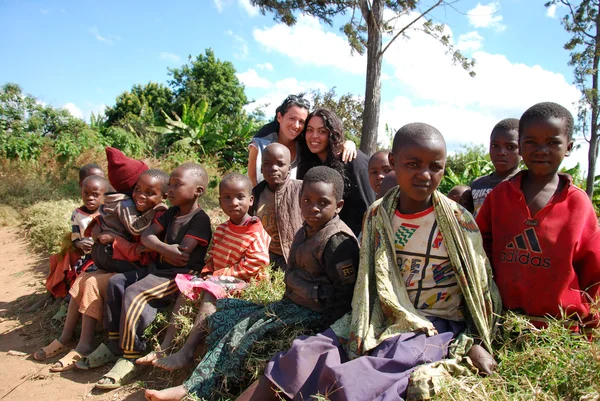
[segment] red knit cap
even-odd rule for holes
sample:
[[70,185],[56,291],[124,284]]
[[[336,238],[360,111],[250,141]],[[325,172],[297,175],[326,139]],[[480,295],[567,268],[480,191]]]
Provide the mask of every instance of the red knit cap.
[[105,148],[108,164],[108,178],[110,183],[117,192],[130,192],[138,180],[140,176],[144,171],[148,170],[148,166],[144,162],[129,158],[118,149],[111,147],[107,147]]

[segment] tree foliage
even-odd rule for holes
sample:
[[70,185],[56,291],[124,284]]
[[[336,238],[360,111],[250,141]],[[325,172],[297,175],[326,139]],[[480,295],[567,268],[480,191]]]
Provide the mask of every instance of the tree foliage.
[[579,1],[563,0],[553,0],[546,3],[545,6],[564,5],[568,10],[561,22],[566,31],[572,35],[570,40],[563,47],[570,52],[569,65],[574,68],[574,82],[582,94],[578,114],[580,127],[585,139],[589,143],[588,162],[588,171],[586,181],[586,192],[591,198],[594,190],[595,172],[599,146],[598,125],[599,111],[598,98],[598,72],[600,56],[600,0],[583,0]]
[[115,105],[106,108],[105,112],[108,125],[115,125],[122,121],[133,122],[138,120],[149,125],[164,124],[164,118],[161,110],[170,114],[174,106],[175,97],[170,88],[160,83],[149,82],[148,84],[142,85],[137,84],[132,86],[131,91],[126,91],[120,94],[116,99]]
[[357,145],[360,143],[362,123],[362,119],[364,111],[364,101],[349,93],[342,95],[338,97],[334,88],[322,93],[318,90],[312,91],[313,103],[314,108],[322,107],[327,108],[335,112],[343,122],[346,139],[354,141]]
[[183,105],[187,101],[195,103],[203,99],[209,102],[212,107],[218,107],[222,115],[233,117],[240,113],[244,105],[248,103],[243,86],[235,75],[236,71],[232,63],[228,61],[222,61],[216,58],[212,49],[206,49],[205,54],[198,55],[194,61],[189,56],[189,63],[180,68],[168,69],[172,78],[169,82],[175,93],[177,105],[177,113],[181,115]]
[[[381,68],[384,54],[396,39],[403,37],[411,30],[419,30],[437,39],[445,46],[453,61],[461,65],[473,75],[474,62],[466,58],[453,47],[451,39],[445,34],[444,26],[425,18],[436,8],[456,1],[437,0],[428,6],[417,0],[339,0],[317,1],[293,0],[251,0],[252,5],[258,6],[263,15],[269,12],[273,13],[275,20],[292,26],[297,22],[296,13],[302,13],[313,16],[332,26],[334,16],[350,14],[350,20],[342,26],[341,31],[345,34],[352,49],[361,54],[367,53],[367,71],[361,141],[361,150],[370,155],[377,149],[377,136],[381,98]],[[384,19],[384,10],[389,10],[393,16],[389,21]],[[384,35],[390,37],[384,48],[383,43]],[[397,23],[402,19],[401,26]]]

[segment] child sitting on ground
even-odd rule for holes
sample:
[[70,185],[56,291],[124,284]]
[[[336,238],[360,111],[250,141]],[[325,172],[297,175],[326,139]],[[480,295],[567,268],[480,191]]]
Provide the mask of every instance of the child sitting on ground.
[[[44,359],[69,349],[68,344],[74,339],[75,331],[80,315],[82,316],[82,325],[80,337],[76,347],[52,366],[50,370],[55,373],[72,369],[76,366],[84,370],[102,366],[116,359],[102,348],[90,354],[92,350],[92,341],[95,328],[97,323],[102,321],[104,304],[109,278],[114,274],[101,268],[95,269],[90,268],[85,271],[75,280],[69,293],[72,297],[69,303],[66,320],[60,337],[48,346],[43,348],[38,359]],[[154,215],[155,208],[165,198],[168,175],[160,170],[146,170],[140,174],[135,159],[120,165],[122,175],[127,181],[132,174],[136,179],[132,192],[134,208],[127,215],[133,218],[134,212],[141,216],[147,213]],[[122,188],[123,181],[112,176],[113,187]],[[110,259],[104,258],[103,263],[108,266],[112,263]],[[109,157],[109,171],[115,167]],[[122,265],[125,261],[117,261],[118,266]],[[141,257],[138,255],[133,258],[140,261]],[[128,262],[131,268],[136,268],[134,264]]]
[[[426,124],[414,123],[402,127],[395,135],[390,163],[395,171],[399,188],[393,189],[369,208],[365,217],[358,275],[350,312],[318,336],[296,338],[290,350],[275,356],[269,363],[262,378],[240,396],[239,400],[277,400],[276,390],[293,400],[308,399],[318,394],[327,395],[329,400],[405,400],[407,391],[411,392],[411,399],[429,399],[431,378],[428,368],[458,372],[467,370],[456,366],[456,359],[433,365],[429,363],[447,358],[450,346],[456,354],[469,355],[477,367],[485,373],[491,373],[495,366],[494,360],[478,343],[490,350],[494,323],[494,311],[501,306],[491,276],[489,265],[481,244],[481,237],[471,215],[436,190],[443,176],[446,157],[446,144],[438,130]],[[466,334],[478,337],[474,346]],[[424,390],[425,394],[415,394],[416,389]]]
[[495,171],[488,175],[478,178],[471,183],[471,194],[473,199],[474,209],[473,215],[476,216],[482,206],[487,195],[501,182],[515,175],[519,170],[519,164],[520,160],[518,135],[519,119],[507,118],[497,123],[491,132],[489,150],[490,158],[494,166]]
[[488,196],[477,217],[477,222],[481,230],[485,248],[492,265],[497,283],[503,298],[505,308],[526,315],[536,327],[545,327],[548,316],[558,319],[575,331],[587,331],[598,326],[598,318],[590,312],[590,306],[600,297],[600,237],[597,218],[593,207],[585,192],[573,185],[571,176],[558,173],[561,162],[572,150],[573,117],[567,109],[557,104],[548,102],[534,105],[525,112],[519,121],[519,150],[527,169],[497,186]]
[[288,268],[285,272],[285,294],[283,300],[265,305],[259,305],[243,300],[231,298],[217,300],[217,312],[207,319],[208,333],[206,341],[208,351],[190,378],[184,385],[159,391],[147,389],[146,396],[148,400],[180,400],[188,394],[195,394],[198,398],[217,399],[218,395],[214,388],[223,380],[240,378],[244,360],[254,344],[269,335],[281,335],[283,331],[299,327],[314,329],[326,327],[349,310],[356,273],[359,249],[353,231],[337,216],[343,205],[344,180],[338,172],[326,166],[318,166],[309,170],[304,177],[299,204],[306,224],[296,234],[290,253]]
[[[202,339],[205,318],[215,312],[216,299],[226,297],[228,293],[243,289],[252,278],[261,278],[264,274],[264,267],[269,264],[269,245],[270,239],[259,218],[250,216],[248,212],[254,201],[251,182],[248,177],[237,173],[228,173],[221,181],[219,187],[219,201],[221,209],[230,219],[216,228],[202,272],[204,281],[194,276],[178,274],[176,280],[181,293],[175,306],[173,315],[177,313],[185,302],[185,296],[194,299],[202,297],[196,320],[187,340],[179,351],[167,357],[156,358],[172,347],[176,329],[172,316],[159,352],[153,352],[137,360],[137,364],[152,364],[163,369],[172,371],[184,368],[192,364],[194,360],[194,353]],[[267,147],[263,153],[263,165],[268,157]],[[263,173],[267,180],[269,175]]]
[[[93,176],[104,177],[104,172],[97,164],[86,164],[79,169],[79,186],[82,192],[82,196],[84,205],[74,210],[71,216],[71,238],[72,248],[64,253],[64,255],[59,254],[50,256],[50,272],[45,285],[47,289],[54,297],[61,298],[67,296],[68,288],[80,272],[85,261],[89,256],[93,242],[92,237],[84,237],[83,233],[96,214],[98,208],[103,202],[103,198],[104,192],[111,190],[107,187],[102,194],[102,199],[95,205],[95,209],[92,210],[86,207],[86,198],[90,198],[90,202],[95,203],[92,198],[99,197],[100,194],[96,191],[98,182],[90,183],[95,188],[83,188],[83,183],[87,177]],[[66,305],[60,308],[65,308],[62,317],[66,314]]]
[[381,183],[384,178],[392,169],[389,163],[389,157],[390,151],[386,149],[387,150],[381,150],[373,154],[370,158],[368,163],[369,181],[370,185],[373,190],[375,194],[379,194]]
[[[168,198],[172,206],[149,227],[142,235],[142,244],[149,249],[160,254],[160,260],[146,268],[114,275],[109,281],[105,306],[104,325],[109,334],[108,348],[113,355],[123,354],[112,369],[95,385],[98,389],[113,389],[122,386],[140,373],[141,367],[135,364],[135,360],[143,355],[147,345],[143,338],[145,329],[152,323],[156,315],[157,309],[165,301],[177,296],[179,291],[174,277],[179,273],[200,273],[211,237],[210,219],[198,204],[198,198],[204,193],[208,180],[206,172],[202,166],[192,163],[185,163],[177,168],[171,173],[169,181]],[[158,237],[164,235],[164,242]]]
[[462,206],[468,211],[472,214],[474,213],[474,207],[472,195],[472,191],[470,187],[465,185],[457,185],[449,191],[447,197],[456,202]]
[[272,239],[269,248],[270,262],[285,272],[289,258],[290,248],[296,233],[302,225],[302,217],[298,204],[302,181],[290,178],[291,155],[289,149],[280,143],[274,142],[263,149],[261,170],[264,180],[253,189],[254,202],[251,213],[260,219],[265,229]]

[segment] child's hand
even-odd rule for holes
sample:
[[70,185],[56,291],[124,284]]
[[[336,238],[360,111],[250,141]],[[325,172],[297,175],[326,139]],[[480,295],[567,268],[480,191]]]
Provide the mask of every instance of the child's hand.
[[473,345],[469,351],[468,355],[471,359],[474,365],[479,371],[480,375],[489,375],[493,374],[497,367],[497,363],[493,357],[482,346],[478,345]]
[[114,242],[115,238],[112,234],[104,233],[97,235],[97,240],[101,243],[105,245]]
[[189,254],[185,252],[185,248],[181,248],[176,244],[170,244],[162,255],[171,264],[177,266],[185,266],[189,260]]
[[137,244],[135,251],[137,255],[142,255],[140,254],[150,252],[152,251],[143,245],[139,244],[138,246]]
[[87,253],[91,251],[93,243],[93,241],[83,238],[85,239],[83,239],[79,241],[75,244],[76,248],[77,248]]

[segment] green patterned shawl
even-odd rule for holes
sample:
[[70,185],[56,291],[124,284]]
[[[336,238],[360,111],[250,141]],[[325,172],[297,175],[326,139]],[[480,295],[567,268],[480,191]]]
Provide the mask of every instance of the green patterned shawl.
[[[366,213],[362,236],[359,270],[352,303],[352,311],[332,325],[332,329],[341,340],[350,359],[363,355],[387,339],[402,333],[419,331],[432,335],[437,333],[434,327],[410,302],[401,271],[397,266],[391,220],[399,200],[399,189],[395,188],[372,205]],[[492,279],[491,267],[483,249],[481,235],[472,216],[461,207],[437,191],[432,196],[438,224],[466,304],[465,313],[469,334],[480,338],[491,353],[492,332],[495,326],[495,317],[500,313],[502,304],[498,290]]]

